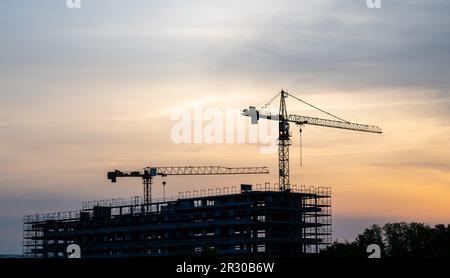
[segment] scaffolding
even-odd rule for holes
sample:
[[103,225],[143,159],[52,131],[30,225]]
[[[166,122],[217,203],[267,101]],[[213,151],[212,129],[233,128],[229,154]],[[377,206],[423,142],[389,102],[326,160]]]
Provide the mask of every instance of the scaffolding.
[[[28,215],[24,217],[23,254],[29,257],[66,257],[64,246],[81,241],[80,237],[74,236],[85,233],[89,230],[89,236],[93,233],[99,237],[106,237],[106,233],[101,230],[102,225],[121,225],[125,230],[137,221],[142,225],[152,223],[152,227],[167,222],[186,212],[186,220],[181,220],[177,230],[169,230],[163,231],[159,241],[152,240],[150,244],[144,239],[149,232],[145,231],[141,233],[138,241],[149,246],[146,250],[135,251],[123,250],[119,246],[119,238],[123,237],[120,241],[126,240],[127,235],[118,233],[108,239],[108,244],[115,247],[107,247],[105,242],[89,245],[92,256],[100,254],[97,250],[109,250],[101,256],[115,255],[132,256],[155,254],[154,250],[161,251],[156,253],[162,255],[172,255],[176,254],[158,246],[170,247],[167,234],[173,233],[178,234],[186,227],[193,227],[190,233],[195,234],[196,223],[211,221],[212,215],[234,210],[239,211],[250,211],[242,216],[244,220],[229,217],[221,219],[217,217],[210,222],[208,227],[213,227],[215,221],[233,230],[237,222],[242,221],[244,232],[247,226],[255,227],[255,231],[251,230],[239,244],[257,249],[261,246],[269,245],[276,241],[276,236],[271,237],[271,233],[275,236],[277,227],[272,225],[270,220],[278,217],[287,223],[299,223],[295,228],[295,236],[286,240],[301,244],[301,248],[298,252],[302,254],[316,254],[331,244],[332,234],[331,187],[298,186],[293,185],[289,191],[280,192],[278,184],[257,184],[251,189],[242,185],[239,189],[235,186],[210,189],[179,192],[178,197],[153,199],[151,204],[146,204],[142,197],[131,197],[128,201],[121,198],[83,202],[81,210],[52,213]],[[281,216],[273,215],[264,220],[264,233],[264,240],[258,245],[253,244],[257,239],[258,226],[251,220],[259,214],[269,215],[278,209]],[[204,212],[206,219],[193,219],[196,215],[194,202],[205,203]],[[282,202],[286,202],[285,206],[266,206],[266,200],[274,200],[281,197]],[[244,251],[240,250],[223,251],[229,255]],[[214,237],[207,239],[220,243],[223,238]],[[226,246],[232,245],[235,239],[227,239]],[[186,204],[193,204],[193,208],[185,211]],[[186,237],[186,242],[198,239]],[[226,205],[219,206],[221,202]],[[264,206],[260,207],[263,202]]]

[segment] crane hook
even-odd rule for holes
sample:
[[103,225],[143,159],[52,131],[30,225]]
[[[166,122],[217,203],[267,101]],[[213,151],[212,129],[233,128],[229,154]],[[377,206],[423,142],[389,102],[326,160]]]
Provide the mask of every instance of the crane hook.
[[165,202],[166,199],[165,194],[166,181],[164,181],[162,182],[163,188],[163,201]]
[[299,130],[300,138],[299,137],[300,141],[299,139],[300,145],[300,166],[303,166],[302,153],[302,126],[300,126]]

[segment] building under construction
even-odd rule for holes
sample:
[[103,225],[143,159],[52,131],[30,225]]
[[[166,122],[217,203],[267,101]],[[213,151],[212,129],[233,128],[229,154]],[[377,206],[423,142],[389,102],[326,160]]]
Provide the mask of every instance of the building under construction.
[[180,193],[178,198],[163,200],[154,200],[147,204],[142,197],[135,197],[127,202],[122,199],[84,202],[81,210],[40,215],[32,215],[24,217],[24,255],[37,258],[67,257],[66,248],[71,244],[79,244],[82,258],[105,257],[153,256],[172,256],[192,254],[214,254],[220,256],[300,256],[318,252],[331,243],[331,188],[295,187],[288,191],[280,191],[277,185],[264,184],[254,188],[250,185],[241,185],[240,190],[236,187]]

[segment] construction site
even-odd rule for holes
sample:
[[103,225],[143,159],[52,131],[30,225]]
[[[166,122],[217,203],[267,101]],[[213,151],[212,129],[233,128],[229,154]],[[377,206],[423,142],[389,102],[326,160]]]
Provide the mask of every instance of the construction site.
[[[23,253],[26,257],[41,258],[58,258],[71,256],[68,246],[77,245],[83,258],[120,257],[203,255],[236,257],[241,256],[252,257],[313,256],[331,244],[332,230],[331,187],[297,186],[290,181],[289,168],[289,147],[291,143],[290,124],[297,124],[301,135],[303,125],[311,125],[371,133],[382,133],[379,127],[353,123],[346,121],[312,105],[282,90],[259,110],[252,106],[242,111],[242,115],[251,118],[251,124],[257,124],[260,119],[279,121],[278,140],[278,183],[242,184],[229,187],[181,192],[175,197],[152,198],[152,180],[158,177],[174,176],[257,175],[270,173],[268,167],[237,167],[203,166],[163,167],[153,166],[134,171],[113,170],[107,173],[107,177],[112,183],[121,178],[139,178],[143,184],[143,196],[134,197],[127,201],[121,198],[110,200],[83,202],[81,210],[43,214],[32,214],[24,217]],[[286,100],[289,96],[335,118],[334,120],[287,114]],[[279,113],[274,114],[264,111],[279,96]]]

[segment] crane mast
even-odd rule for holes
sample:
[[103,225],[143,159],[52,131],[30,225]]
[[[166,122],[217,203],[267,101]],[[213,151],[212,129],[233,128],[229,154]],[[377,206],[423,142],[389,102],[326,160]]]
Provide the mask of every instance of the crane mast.
[[278,138],[279,150],[279,182],[280,190],[285,190],[290,188],[289,175],[289,147],[291,143],[290,138],[289,122],[288,117],[286,104],[285,99],[288,95],[282,90],[280,98],[279,121],[279,134]]
[[[279,148],[278,152],[279,170],[279,183],[280,191],[290,190],[289,167],[289,147],[291,144],[290,136],[291,137],[289,124],[294,123],[300,127],[300,134],[302,131],[302,125],[312,125],[324,127],[342,129],[362,132],[382,134],[381,128],[374,126],[348,122],[338,117],[300,99],[282,90],[280,93],[270,100],[271,101],[262,107],[265,108],[280,94],[280,101],[279,114],[272,115],[270,112],[257,110],[254,106],[251,106],[247,109],[242,110],[241,115],[251,117],[251,124],[257,124],[260,119],[274,120],[279,122],[278,139],[278,144]],[[338,119],[338,120],[323,119],[319,118],[296,115],[287,115],[286,98],[290,96],[310,106]]]

